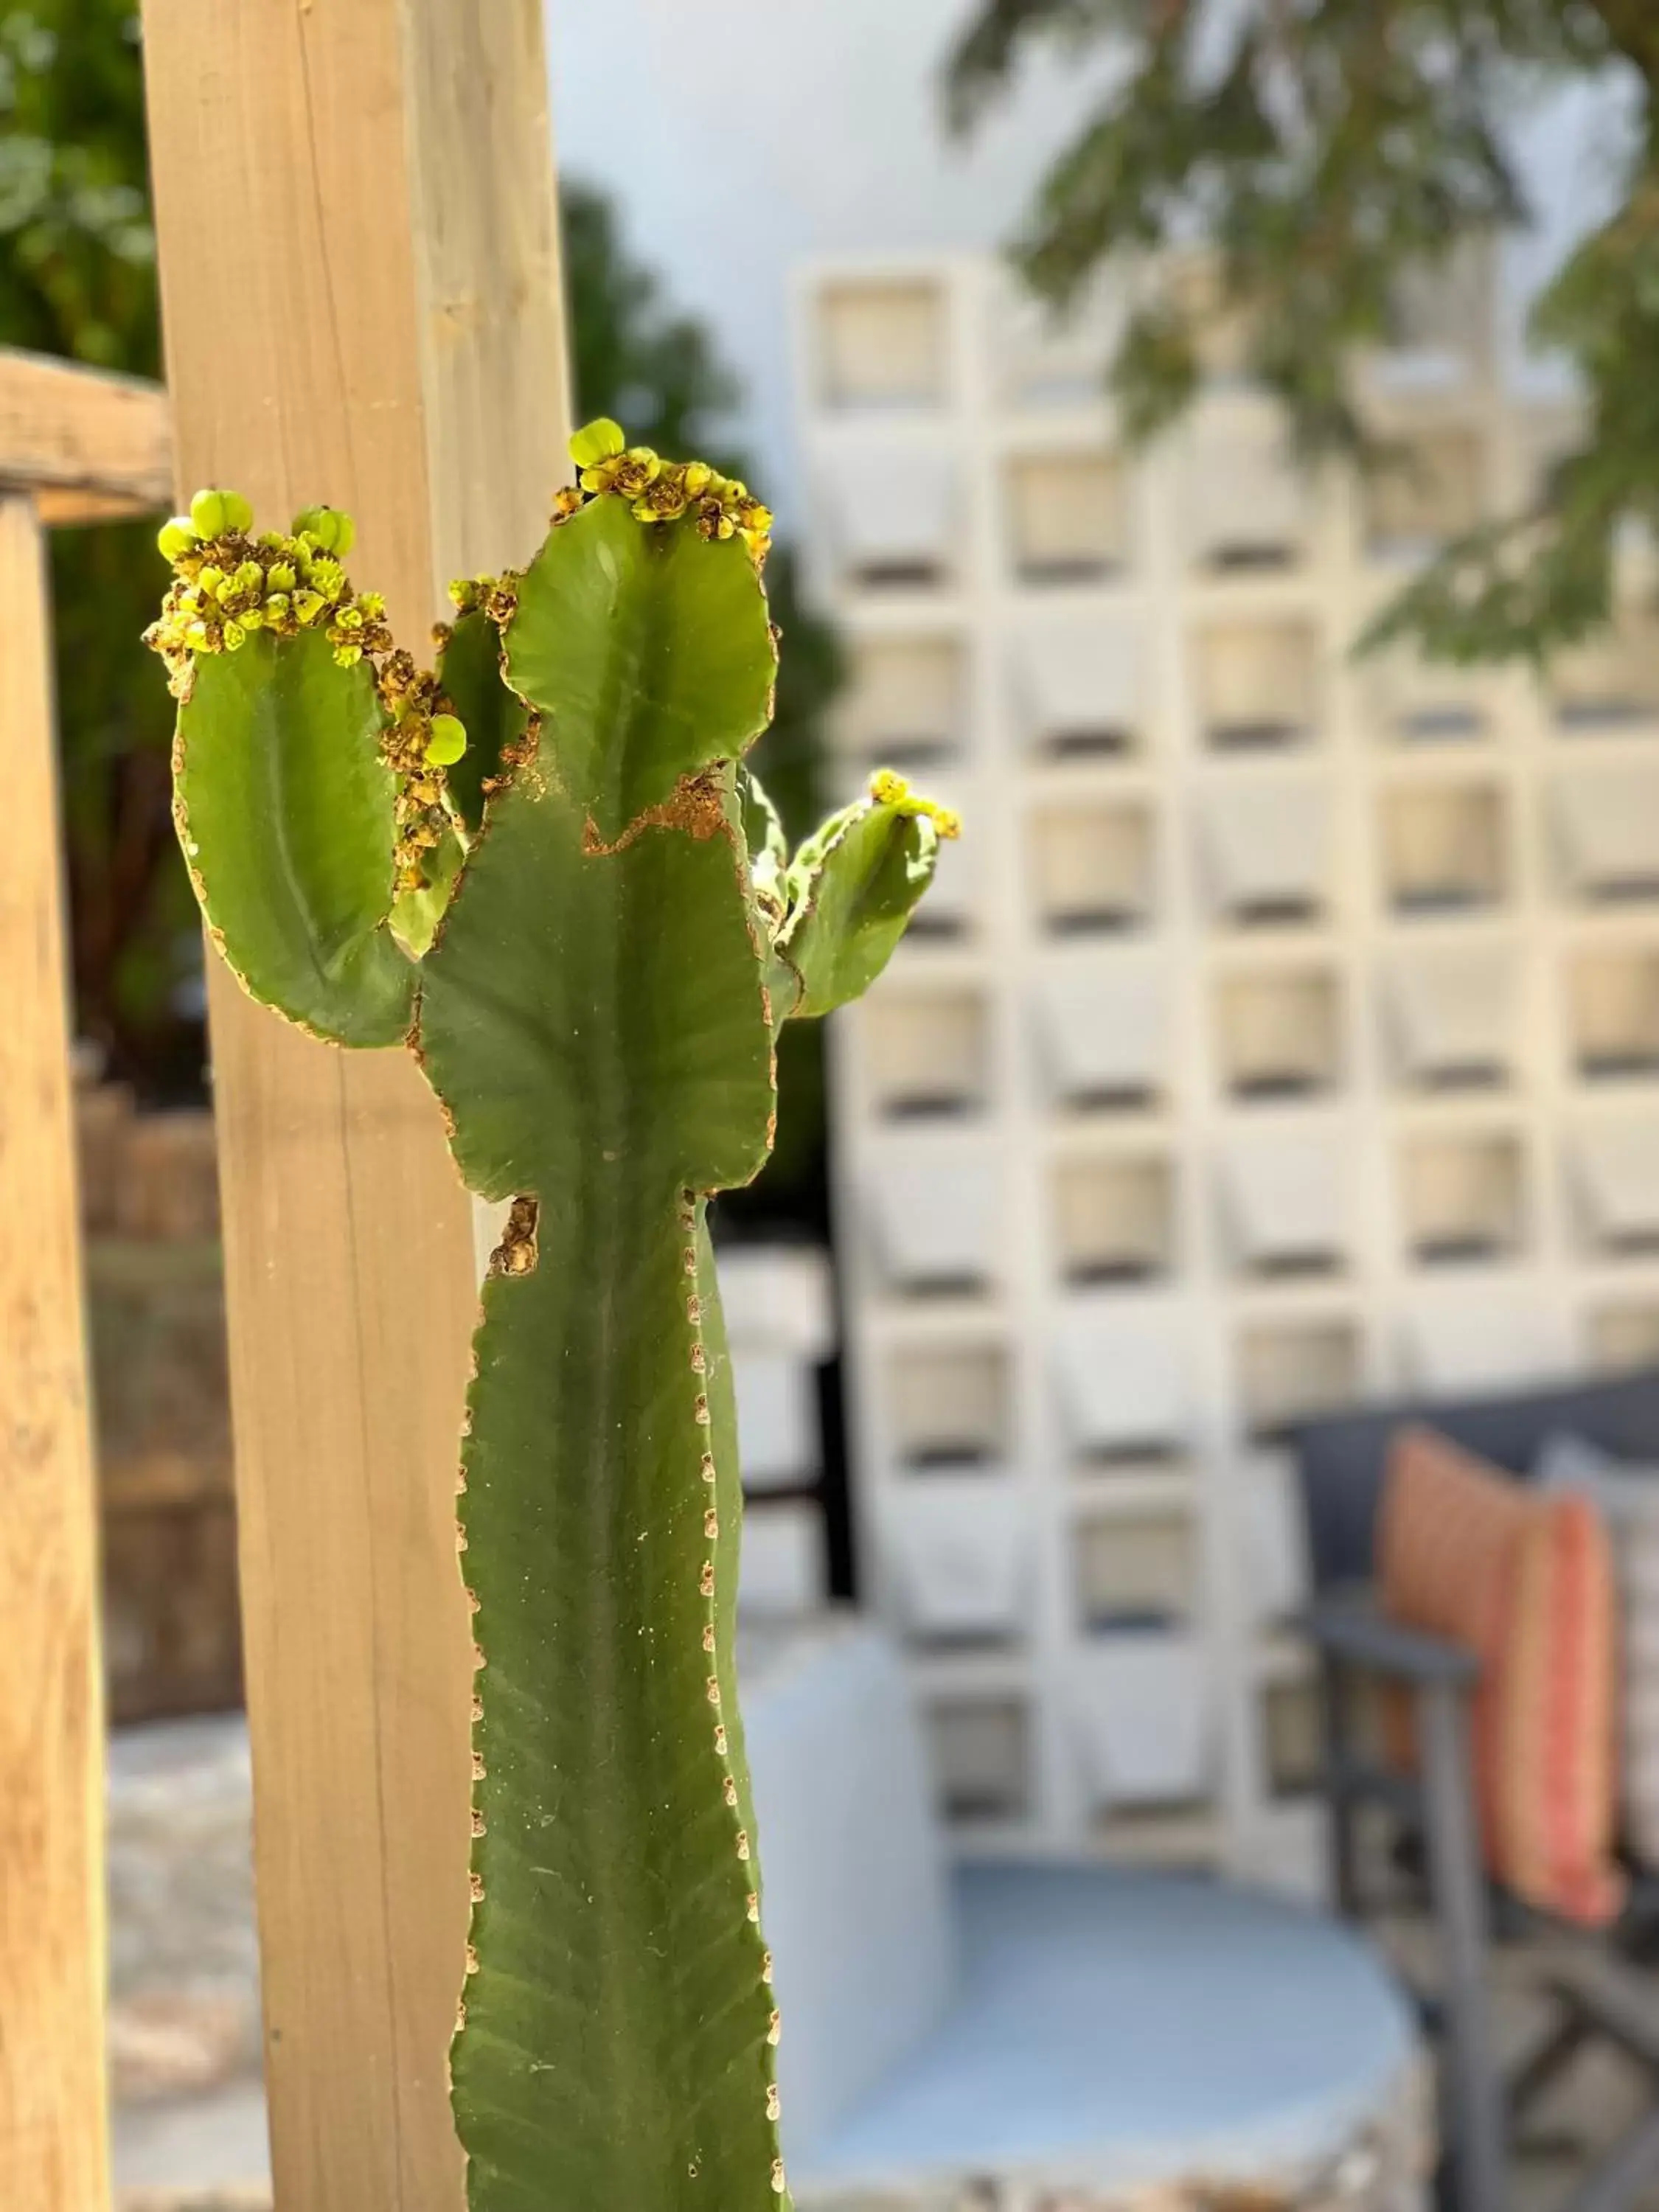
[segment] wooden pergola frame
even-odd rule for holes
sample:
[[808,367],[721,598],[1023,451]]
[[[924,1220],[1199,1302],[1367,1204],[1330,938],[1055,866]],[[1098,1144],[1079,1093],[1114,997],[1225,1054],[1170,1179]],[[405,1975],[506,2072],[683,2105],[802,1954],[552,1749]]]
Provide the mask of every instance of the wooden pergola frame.
[[166,397],[158,386],[0,350],[0,738],[3,740],[9,857],[0,874],[0,935],[11,1001],[0,1030],[0,2197],[56,2212],[89,2212],[107,2197],[104,2115],[103,1737],[95,1500],[83,1327],[62,907],[46,528],[147,513],[171,503],[172,440]]
[[[0,939],[13,996],[0,1036],[0,2202],[37,2212],[100,2212],[108,2201],[103,2068],[102,1741],[94,1495],[75,1195],[44,529],[170,507],[197,483],[234,483],[270,519],[326,496],[358,517],[357,574],[386,592],[395,627],[414,646],[444,611],[445,580],[521,559],[543,531],[568,424],[541,0],[144,0],[144,46],[171,411],[160,389],[24,357],[0,356],[0,720],[11,839],[0,883]],[[333,1052],[252,1007],[211,962],[210,1016],[220,1152],[273,2171],[282,2212],[459,2212],[463,2172],[448,2111],[447,2051],[462,1972],[467,1899],[469,1641],[454,1553],[456,1453],[476,1294],[470,1206],[446,1155],[435,1108],[406,1054]]]

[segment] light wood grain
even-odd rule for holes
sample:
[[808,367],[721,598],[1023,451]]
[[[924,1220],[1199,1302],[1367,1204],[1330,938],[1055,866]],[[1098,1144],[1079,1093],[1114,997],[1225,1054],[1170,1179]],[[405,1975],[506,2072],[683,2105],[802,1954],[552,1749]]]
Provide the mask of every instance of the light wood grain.
[[[211,981],[275,2179],[279,2203],[300,2212],[457,2212],[462,2175],[447,2105],[447,2050],[460,1984],[467,1904],[469,1650],[454,1551],[453,1486],[475,1286],[467,1203],[447,1158],[433,1103],[405,1054],[331,1053],[250,1006],[216,966]],[[546,82],[538,0],[148,0],[143,14],[167,348],[182,491],[203,481],[234,483],[269,518],[325,496],[357,515],[354,574],[386,593],[393,624],[418,648],[448,576],[526,558],[543,529],[565,428]]]
[[166,510],[173,497],[170,414],[165,392],[151,381],[97,373],[75,364],[0,348],[0,486],[37,491],[43,520],[52,524],[73,523]]
[[107,2201],[104,2100],[103,1728],[97,1613],[96,1532],[76,1197],[47,600],[40,528],[29,499],[0,494],[0,769],[7,796],[9,857],[0,874],[0,936],[7,971],[7,1017],[0,1025],[0,2203],[41,2212],[97,2212]]

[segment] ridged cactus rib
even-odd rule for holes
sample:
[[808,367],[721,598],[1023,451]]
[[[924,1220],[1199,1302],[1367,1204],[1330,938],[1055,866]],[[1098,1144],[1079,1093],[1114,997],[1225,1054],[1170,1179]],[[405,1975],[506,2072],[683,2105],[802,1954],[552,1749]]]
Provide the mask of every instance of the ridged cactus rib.
[[774,2009],[732,1656],[741,1500],[729,1365],[707,1223],[707,1197],[753,1176],[772,1146],[776,1024],[851,996],[884,963],[954,823],[889,777],[790,858],[775,815],[741,758],[769,715],[776,650],[757,576],[770,518],[746,492],[700,464],[663,463],[601,422],[573,441],[583,489],[559,495],[550,538],[523,574],[462,587],[436,674],[420,672],[337,570],[352,526],[337,509],[308,509],[292,538],[251,539],[245,502],[212,491],[162,533],[178,577],[153,635],[183,699],[177,755],[179,825],[216,941],[252,993],[340,1043],[411,1042],[439,1098],[467,1187],[511,1207],[484,1288],[462,1451],[461,1559],[475,1631],[473,1926],[452,2077],[472,2212],[769,2212],[788,2203],[777,2142]]

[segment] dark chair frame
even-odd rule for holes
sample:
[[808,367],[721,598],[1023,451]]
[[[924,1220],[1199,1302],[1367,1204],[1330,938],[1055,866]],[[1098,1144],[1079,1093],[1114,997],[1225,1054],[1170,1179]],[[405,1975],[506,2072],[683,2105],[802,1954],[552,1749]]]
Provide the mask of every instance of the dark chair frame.
[[[1321,1788],[1329,1802],[1333,1899],[1346,1918],[1363,1918],[1354,1821],[1362,1805],[1384,1804],[1420,1839],[1441,1979],[1431,2011],[1442,2041],[1443,2202],[1455,2212],[1506,2212],[1510,2136],[1516,2119],[1591,2039],[1609,2039],[1653,2076],[1653,2101],[1571,2196],[1562,2212],[1625,2212],[1659,2175],[1659,1976],[1650,1971],[1659,1884],[1636,1882],[1632,1908],[1615,1931],[1582,1942],[1545,1978],[1557,2009],[1551,2025],[1505,2079],[1496,2063],[1490,2008],[1491,1889],[1481,1861],[1470,1750],[1469,1705],[1479,1664],[1464,1647],[1395,1624],[1380,1614],[1371,1591],[1377,1516],[1391,1439],[1401,1425],[1419,1421],[1523,1480],[1548,1436],[1571,1433],[1626,1461],[1659,1466],[1659,1369],[1588,1384],[1455,1404],[1406,1403],[1307,1422],[1294,1435],[1313,1595],[1301,1624],[1319,1655],[1322,1735]],[[1409,1777],[1364,1758],[1355,1729],[1355,1691],[1364,1676],[1396,1685],[1410,1694],[1415,1714],[1419,1770]]]

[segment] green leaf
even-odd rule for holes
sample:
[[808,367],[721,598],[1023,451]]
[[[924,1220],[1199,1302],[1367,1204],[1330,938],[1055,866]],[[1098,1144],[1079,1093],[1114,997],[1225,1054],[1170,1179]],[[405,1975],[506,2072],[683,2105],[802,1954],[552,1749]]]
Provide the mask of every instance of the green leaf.
[[448,793],[470,830],[477,830],[483,817],[483,781],[501,775],[502,746],[522,740],[528,720],[528,709],[504,682],[501,671],[501,634],[493,620],[479,609],[458,617],[438,665],[439,679],[468,734],[464,756],[447,769]]
[[778,941],[778,951],[801,978],[801,995],[793,1012],[802,1017],[823,1015],[860,994],[884,969],[935,872],[939,837],[929,817],[878,802],[860,802],[833,817],[799,851],[789,872],[791,913]]
[[287,641],[258,631],[236,652],[200,657],[191,698],[179,708],[175,765],[175,819],[210,930],[249,993],[315,1035],[343,1044],[374,1047],[399,1042],[409,1026],[416,971],[394,943],[387,925],[393,901],[393,779],[379,750],[385,719],[369,667],[339,668],[325,636],[313,632]]
[[520,582],[517,610],[504,635],[507,681],[524,699],[547,716],[541,744],[547,764],[592,818],[601,839],[613,840],[648,810],[666,802],[680,779],[717,760],[740,755],[767,725],[777,660],[760,581],[748,553],[738,540],[705,541],[688,522],[656,526],[636,522],[621,499],[601,495],[556,528]]
[[724,1351],[698,1193],[750,1177],[767,1154],[774,1096],[760,962],[744,890],[733,770],[714,789],[608,852],[593,849],[584,809],[550,776],[526,771],[495,801],[422,975],[418,1048],[452,1121],[455,1157],[475,1191],[537,1201],[537,1262],[487,1283],[464,1453],[465,1566],[481,1650],[476,1957],[452,2072],[473,2211],[774,2212],[769,1992],[750,1897],[757,1888],[729,1650],[738,1495]]

